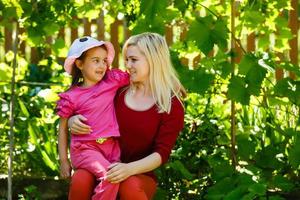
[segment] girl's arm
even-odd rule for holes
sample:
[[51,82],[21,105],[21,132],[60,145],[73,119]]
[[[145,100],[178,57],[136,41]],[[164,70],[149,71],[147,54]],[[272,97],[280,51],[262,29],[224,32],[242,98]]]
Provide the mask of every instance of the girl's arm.
[[62,118],[61,116],[60,121],[59,128],[58,145],[60,164],[60,174],[62,178],[66,178],[70,177],[71,173],[71,166],[68,157],[68,119],[66,118]]

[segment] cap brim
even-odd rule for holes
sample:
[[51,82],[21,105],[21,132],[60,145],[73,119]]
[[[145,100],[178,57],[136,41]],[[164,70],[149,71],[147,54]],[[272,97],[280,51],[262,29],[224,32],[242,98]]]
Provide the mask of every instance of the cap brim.
[[[113,61],[115,55],[115,51],[113,46],[112,43],[104,41],[99,41],[99,43],[88,46],[80,52],[84,52],[92,48],[99,46],[105,45],[105,46],[107,50],[107,56],[108,68],[110,67]],[[72,70],[73,66],[74,63],[77,58],[81,56],[82,53],[79,54],[81,55],[76,54],[72,56],[68,56],[65,61],[64,64],[64,68],[67,73],[71,75]]]

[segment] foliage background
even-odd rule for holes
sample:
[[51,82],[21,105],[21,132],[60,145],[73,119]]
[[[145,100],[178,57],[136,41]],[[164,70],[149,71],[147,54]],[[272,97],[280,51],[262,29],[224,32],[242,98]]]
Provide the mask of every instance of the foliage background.
[[[174,27],[174,42],[170,47],[173,63],[189,93],[185,101],[186,112],[184,129],[179,138],[168,164],[157,170],[160,186],[156,196],[158,199],[283,199],[299,189],[300,140],[299,133],[299,123],[300,85],[299,78],[292,79],[288,77],[275,81],[275,70],[282,69],[291,71],[299,77],[300,73],[298,66],[290,63],[287,55],[289,48],[288,41],[294,37],[288,27],[288,13],[291,9],[290,2],[283,0],[274,1],[268,0],[257,0],[239,1],[235,3],[238,15],[235,19],[236,26],[232,29],[230,25],[231,10],[233,3],[227,0],[139,0],[106,1],[96,0],[90,1],[48,0],[16,1],[2,0],[0,4],[1,26],[15,30],[13,21],[17,21],[19,27],[24,28],[24,33],[18,35],[19,39],[38,49],[39,59],[38,63],[32,63],[18,51],[17,58],[15,124],[13,172],[15,176],[58,177],[57,130],[58,119],[54,112],[57,95],[68,87],[70,79],[63,71],[61,57],[65,57],[69,42],[60,37],[58,33],[61,28],[81,25],[80,21],[75,19],[87,18],[91,20],[98,17],[101,9],[105,10],[105,23],[110,24],[118,17],[124,18],[132,34],[148,31],[152,31],[164,34],[166,25]],[[12,77],[13,51],[6,52],[0,63],[0,75],[1,107],[0,126],[2,133],[0,139],[0,174],[7,174],[7,164],[9,148],[9,106],[11,91],[10,81]],[[234,49],[230,49],[231,33],[233,33],[237,42],[245,46],[244,37],[252,33],[257,36],[256,50],[252,52],[243,51],[240,62],[232,65],[230,61],[239,55]],[[233,111],[236,118],[236,152],[231,152],[231,115]],[[202,57],[197,64],[185,66],[180,60],[184,57],[191,60],[198,55]],[[186,28],[188,34],[181,40],[182,26]],[[230,102],[236,102],[236,110],[232,110]],[[50,48],[52,55],[46,56],[45,51]],[[4,43],[4,35],[1,31],[0,42]],[[109,26],[106,26],[106,34],[109,39]],[[54,37],[51,43],[46,40],[50,36]],[[235,156],[237,160],[236,166],[232,160]],[[34,82],[42,84],[29,84]]]

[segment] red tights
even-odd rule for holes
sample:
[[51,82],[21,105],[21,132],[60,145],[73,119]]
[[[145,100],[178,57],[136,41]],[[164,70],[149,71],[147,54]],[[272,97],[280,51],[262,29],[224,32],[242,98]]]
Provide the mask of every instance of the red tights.
[[[119,196],[120,200],[147,200],[152,199],[155,193],[156,189],[156,183],[150,176],[140,174],[138,175],[132,176],[128,178],[120,184],[119,192]],[[92,174],[87,171],[82,169],[78,169],[74,174],[70,185],[69,196],[69,200],[87,200],[91,199],[96,182],[95,178]]]

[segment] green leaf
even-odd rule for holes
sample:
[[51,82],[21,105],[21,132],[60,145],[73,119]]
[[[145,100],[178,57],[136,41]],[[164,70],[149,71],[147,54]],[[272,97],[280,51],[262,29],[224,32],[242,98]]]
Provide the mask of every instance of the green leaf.
[[270,200],[285,200],[287,199],[278,195],[274,196],[271,196],[267,199]]
[[189,180],[192,180],[193,178],[193,174],[191,174],[188,170],[183,164],[181,161],[177,160],[176,161],[169,163],[169,166],[175,170],[179,172],[183,175],[183,177]]
[[244,105],[248,105],[250,100],[250,95],[247,90],[246,87],[245,78],[240,77],[238,76],[234,76],[236,77],[232,77],[228,86],[228,97],[232,100],[234,100]]
[[254,183],[256,184],[251,185],[248,189],[250,192],[256,194],[260,196],[264,196],[265,195],[267,190],[267,186],[264,184],[258,183]]
[[219,67],[220,65],[221,71],[221,77],[225,79],[226,78],[230,75],[231,71],[231,64],[227,61],[225,61],[218,64]]
[[269,35],[263,35],[259,37],[258,40],[258,47],[264,49],[264,50],[268,48],[269,48],[270,42],[270,40]]
[[43,150],[41,150],[42,158],[45,164],[54,171],[56,170],[56,166],[54,162],[50,159],[47,153]]
[[293,143],[289,152],[288,159],[294,169],[298,169],[298,168],[300,164],[300,137],[298,137],[300,136],[296,137],[294,144]]
[[53,22],[49,22],[47,23],[46,23],[44,27],[43,28],[43,29],[46,34],[46,36],[51,36],[55,34],[59,31],[60,27],[59,25]]
[[279,63],[281,64],[275,68],[279,69],[283,69],[294,73],[299,77],[300,77],[300,69],[298,65],[294,65],[290,62],[281,62],[283,63]]
[[36,133],[33,127],[34,126],[30,124],[32,123],[28,123],[28,128],[27,128],[30,138],[32,144],[36,145],[40,144],[38,142]]
[[65,42],[63,38],[59,38],[57,39],[56,40],[54,44],[53,43],[52,49],[57,56],[60,57],[65,57],[67,54],[67,50],[65,44]]
[[289,40],[294,38],[293,34],[292,34],[290,29],[286,27],[282,27],[278,32],[279,32],[278,35],[275,36],[278,37],[282,39],[289,39]]
[[261,85],[267,73],[267,70],[259,65],[258,62],[258,58],[257,58],[252,54],[246,54],[241,61],[240,65],[239,66],[239,74],[244,75],[246,76],[245,81],[248,94],[258,96],[260,93]]
[[249,193],[245,195],[240,199],[245,200],[252,200],[256,199],[257,195],[258,194],[253,193]]
[[257,28],[257,25],[260,24],[264,23],[265,19],[265,18],[261,12],[259,11],[250,10],[246,10],[244,13],[245,22],[246,21],[248,26],[252,28]]
[[18,14],[19,15],[22,13],[17,13],[17,8],[15,7],[5,7],[4,11],[3,9],[2,12],[2,16],[4,19],[8,19],[8,21],[9,21],[13,19],[17,19],[19,18]]
[[41,46],[39,45],[43,44],[43,33],[40,32],[42,31],[35,27],[29,27],[27,30],[28,38],[27,40],[31,46]]
[[188,6],[185,0],[174,0],[174,6],[179,9],[181,13],[184,14],[186,10],[188,7]]
[[235,186],[233,178],[229,177],[225,177],[225,178],[217,182],[216,183],[216,184],[208,188],[207,193],[207,194],[205,197],[205,199],[223,199],[225,196],[227,194],[236,188],[235,187]]
[[238,72],[239,74],[243,75],[247,75],[247,74],[251,68],[255,65],[256,65],[256,61],[257,61],[253,55],[254,54],[247,54],[245,55],[244,55],[239,65]]
[[277,96],[284,97],[288,97],[289,99],[293,104],[300,105],[300,81],[295,81],[290,78],[285,78],[278,81],[274,88],[274,94]]
[[18,99],[18,102],[21,110],[24,115],[28,118],[30,115],[25,105],[21,100],[22,99]]
[[145,15],[145,18],[152,22],[153,23],[157,17],[158,16],[165,12],[166,7],[168,7],[168,0],[142,0],[140,5],[140,14]]
[[223,49],[226,49],[228,46],[227,42],[228,36],[229,31],[228,31],[226,22],[220,19],[218,19],[215,24],[214,27],[214,28],[211,33],[212,34],[212,38],[214,41],[214,43],[218,44],[219,47]]
[[211,37],[212,17],[210,16],[206,16],[208,17],[198,18],[191,23],[187,36],[188,40],[196,42],[196,44],[202,52],[206,55],[213,49],[214,43]]
[[12,68],[8,65],[5,63],[0,63],[0,81],[6,81],[11,79],[12,75]]
[[246,160],[251,159],[251,157],[255,155],[255,150],[257,143],[251,140],[250,141],[250,136],[247,134],[240,134],[235,138],[237,139],[238,149],[238,156],[239,156],[243,159],[241,160]]
[[289,179],[281,175],[277,175],[273,178],[272,183],[274,188],[279,188],[283,191],[285,192],[289,192],[293,190],[295,186],[294,185],[292,181],[288,180]]
[[[226,177],[232,177],[234,173],[233,167],[227,163],[223,162],[223,163],[216,162],[218,163],[210,163],[211,167],[213,168],[213,172],[212,176],[213,180],[217,182],[220,181]],[[209,161],[212,162],[213,162],[213,160]]]
[[183,66],[180,66],[176,68],[180,76],[180,79],[184,86],[191,92],[196,92],[203,95],[212,85],[212,83],[215,77],[213,74],[210,74],[204,71],[206,70],[202,68],[199,68],[194,70],[190,70]]
[[279,162],[276,157],[277,154],[280,153],[276,148],[275,146],[271,145],[270,145],[264,148],[260,151],[258,151],[255,158],[257,166],[262,167],[260,168],[265,168],[274,169],[279,168],[283,164]]
[[169,6],[165,11],[164,17],[163,21],[171,22],[175,19],[179,17],[180,17],[181,14],[180,13],[178,10],[173,8]]
[[248,85],[248,92],[249,94],[258,96],[260,93],[261,85],[265,77],[266,77],[267,71],[266,69],[257,64],[256,64],[251,67],[251,68],[248,72],[246,76],[246,82]]
[[230,192],[225,196],[224,200],[238,200],[242,199],[242,198],[247,190],[247,186],[246,186],[240,185],[242,186],[237,186],[235,189]]

